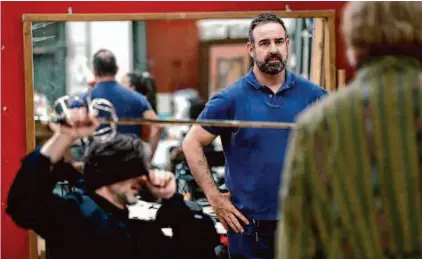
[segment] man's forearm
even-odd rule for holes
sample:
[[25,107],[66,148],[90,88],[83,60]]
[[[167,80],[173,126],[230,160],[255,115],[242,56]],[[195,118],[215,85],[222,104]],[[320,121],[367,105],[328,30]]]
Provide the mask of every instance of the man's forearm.
[[149,139],[149,143],[151,150],[151,155],[150,159],[152,160],[153,157],[157,148],[159,140],[160,140],[160,136],[162,132],[163,128],[159,126],[153,126],[152,125]]
[[207,160],[203,151],[203,147],[198,143],[188,143],[190,144],[185,144],[183,150],[192,174],[198,184],[203,190],[208,199],[215,194],[220,193],[212,177],[208,164]]
[[55,163],[61,159],[74,141],[72,137],[56,133],[44,144],[40,151],[40,153],[49,158],[52,163]]

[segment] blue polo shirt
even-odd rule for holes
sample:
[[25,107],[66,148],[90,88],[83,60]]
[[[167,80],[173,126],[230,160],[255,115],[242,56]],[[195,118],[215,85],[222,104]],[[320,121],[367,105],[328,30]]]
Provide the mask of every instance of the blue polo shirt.
[[[152,108],[146,97],[139,93],[131,90],[121,85],[116,81],[112,80],[98,83],[91,91],[90,95],[91,99],[103,98],[111,102],[115,108],[118,118],[133,119],[143,119],[143,113],[148,110],[152,110]],[[116,130],[121,133],[127,133],[134,134],[141,137],[142,126],[137,126],[119,125]],[[82,96],[83,100],[87,100],[88,92]]]
[[[223,147],[226,160],[226,184],[232,196],[232,203],[247,217],[259,220],[278,220],[278,197],[282,176],[282,171],[286,149],[288,142],[290,129],[239,128],[203,127],[210,133],[221,137]],[[295,122],[296,116],[308,106],[327,93],[324,89],[300,76],[286,70],[286,80],[275,96],[269,88],[259,84],[252,70],[233,84],[212,97],[197,120],[231,120],[254,121]]]

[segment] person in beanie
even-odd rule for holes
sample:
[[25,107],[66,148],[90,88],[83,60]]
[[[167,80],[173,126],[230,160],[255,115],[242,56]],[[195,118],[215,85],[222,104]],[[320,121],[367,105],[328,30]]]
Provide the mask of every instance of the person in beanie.
[[[57,168],[72,169],[62,158],[65,151],[76,139],[92,135],[99,124],[95,114],[88,114],[85,108],[73,108],[67,115],[67,120],[70,126],[53,125],[54,135],[40,148],[35,149],[24,158],[9,192],[6,211],[19,227],[32,230],[46,240],[48,257],[52,259],[80,258],[125,259],[140,258],[144,259],[155,258],[161,259],[174,258],[215,258],[214,248],[218,245],[218,236],[211,218],[190,209],[179,194],[175,194],[176,188],[175,177],[171,172],[152,170],[148,170],[141,140],[135,136],[119,134],[112,140],[106,143],[94,143],[90,145],[85,159],[84,174],[84,188],[61,196],[54,194],[53,189],[61,176]],[[162,205],[158,211],[155,221],[145,221],[129,219],[127,205],[137,203],[137,195],[142,185],[146,185],[151,192],[162,200]],[[170,227],[173,232],[172,238],[166,237],[161,230],[165,227]]]

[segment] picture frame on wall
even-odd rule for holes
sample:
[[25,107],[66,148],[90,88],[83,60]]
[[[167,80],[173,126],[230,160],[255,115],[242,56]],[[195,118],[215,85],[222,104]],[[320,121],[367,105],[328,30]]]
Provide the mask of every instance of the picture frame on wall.
[[217,70],[215,82],[211,92],[213,94],[217,93],[226,87],[232,84],[240,78],[246,73],[245,69],[244,60],[244,56],[237,56],[233,57],[218,57],[216,64],[216,72]]

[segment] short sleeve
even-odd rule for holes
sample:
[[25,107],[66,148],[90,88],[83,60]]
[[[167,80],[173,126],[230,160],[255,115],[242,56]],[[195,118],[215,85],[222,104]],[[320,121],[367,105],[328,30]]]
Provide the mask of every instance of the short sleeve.
[[[230,97],[228,92],[224,90],[212,97],[207,103],[203,111],[199,116],[198,121],[207,120],[232,120],[232,107],[233,101]],[[214,135],[221,135],[228,128],[220,127],[203,127],[205,130]]]
[[87,102],[87,99],[88,93],[85,93],[79,96],[74,97],[76,98],[71,99],[71,102],[69,104],[69,108],[79,108],[85,106]]
[[315,91],[314,92],[314,99],[311,101],[315,102],[318,101],[327,95],[328,95],[328,93],[324,88],[320,87],[316,87]]
[[139,102],[141,113],[142,115],[145,111],[152,110],[153,110],[151,105],[145,96],[141,95],[140,94],[139,101]]

